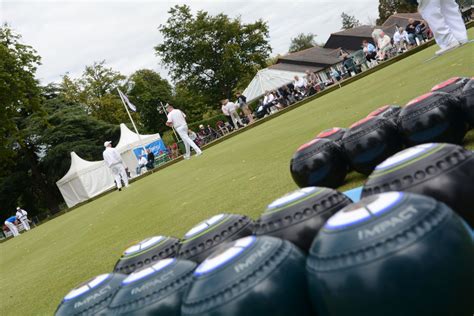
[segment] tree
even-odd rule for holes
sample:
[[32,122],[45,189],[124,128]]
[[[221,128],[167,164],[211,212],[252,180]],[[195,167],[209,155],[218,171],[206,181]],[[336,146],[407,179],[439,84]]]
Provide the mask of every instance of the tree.
[[147,69],[141,69],[132,74],[129,79],[128,86],[128,95],[131,101],[137,108],[145,132],[150,133],[163,132],[169,129],[165,124],[166,120],[166,115],[158,111],[161,101],[164,105],[168,102],[172,102],[172,88],[168,81],[164,79],[155,71]]
[[45,113],[41,106],[40,88],[35,78],[36,67],[40,64],[40,58],[32,47],[21,43],[21,36],[13,32],[6,24],[0,28],[0,97],[2,109],[0,111],[0,133],[1,144],[0,151],[0,181],[1,195],[0,205],[11,208],[21,201],[22,195],[40,199],[39,204],[53,211],[57,210],[58,200],[52,190],[52,185],[41,170],[39,164],[39,156],[43,149],[37,142],[39,136],[32,121],[44,122]]
[[341,15],[342,23],[342,29],[345,30],[351,29],[355,27],[360,26],[360,23],[358,19],[357,20],[355,16],[352,16],[344,12],[343,11]]
[[[94,64],[86,67],[81,77],[78,81],[79,89],[79,100],[86,106],[88,113],[103,121],[115,124],[119,124],[130,120],[129,119],[118,94],[116,88],[123,88],[126,77],[118,72],[107,66],[104,60],[100,62],[94,62]],[[134,119],[138,119],[138,115],[135,115]]]
[[307,34],[301,33],[296,36],[296,37],[291,39],[291,43],[289,49],[290,53],[299,51],[316,46],[317,45],[314,39],[317,35],[310,33]]
[[257,69],[263,68],[271,50],[268,40],[268,25],[261,20],[248,24],[241,23],[240,18],[232,19],[223,14],[212,16],[204,11],[199,11],[194,17],[188,5],[176,5],[169,10],[170,17],[164,25],[160,25],[159,29],[164,38],[163,42],[155,47],[156,54],[161,57],[162,63],[169,68],[173,81],[186,85],[187,89],[205,99],[207,104],[213,104],[221,98],[230,96],[233,89],[242,77],[255,74]]
[[389,17],[395,13],[404,13],[417,12],[417,6],[405,0],[379,0],[379,8],[378,6],[379,13],[379,17],[377,21],[377,25],[382,25]]

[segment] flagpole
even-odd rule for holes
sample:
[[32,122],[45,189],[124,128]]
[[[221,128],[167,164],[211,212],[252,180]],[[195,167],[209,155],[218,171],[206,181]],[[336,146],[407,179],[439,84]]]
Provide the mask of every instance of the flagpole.
[[118,87],[117,88],[118,92],[122,102],[130,119],[136,134],[137,134],[138,138],[142,148],[146,155],[146,149],[144,145],[142,144],[142,140],[140,135],[138,132],[137,128],[129,111],[126,103],[122,96],[122,92],[120,91]]

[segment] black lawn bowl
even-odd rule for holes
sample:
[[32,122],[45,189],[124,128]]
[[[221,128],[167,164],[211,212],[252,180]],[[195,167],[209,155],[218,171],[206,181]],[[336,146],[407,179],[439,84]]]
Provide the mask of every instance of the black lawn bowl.
[[103,313],[112,299],[113,296],[119,288],[122,280],[126,278],[126,275],[113,273],[100,275],[83,283],[69,292],[63,299],[56,311],[55,315],[58,316],[81,315],[97,315]]
[[458,97],[461,95],[463,88],[465,85],[470,79],[471,78],[461,77],[454,77],[445,81],[434,86],[431,90],[433,92],[443,92],[451,94],[453,96]]
[[305,271],[305,256],[299,249],[288,241],[268,236],[248,236],[234,242],[227,248],[214,253],[195,270],[193,281],[183,300],[182,311],[183,316],[223,315],[230,316],[256,315],[263,316],[314,315],[308,295]]
[[117,262],[114,268],[114,272],[129,274],[137,270],[155,263],[157,261],[162,259],[175,257],[177,255],[180,243],[177,238],[161,236],[154,236],[141,241],[141,242],[126,249],[119,260]]
[[261,216],[256,222],[255,227],[255,235],[267,235],[284,239],[290,241],[302,250],[307,253],[316,234],[326,221],[330,217],[339,210],[352,203],[352,200],[342,193],[330,188],[313,187],[309,187],[294,191],[272,202]]
[[386,105],[384,106],[379,108],[368,114],[368,117],[375,117],[373,116],[382,117],[391,120],[392,122],[396,124],[397,122],[398,117],[401,110],[401,107],[397,105]]
[[316,137],[317,138],[323,138],[331,140],[336,142],[337,143],[341,140],[345,133],[346,133],[347,129],[343,128],[336,127],[328,129],[327,129],[319,133]]
[[472,79],[465,85],[461,95],[460,97],[463,102],[463,113],[466,120],[469,124],[471,128],[474,128],[474,78],[470,78]]
[[399,128],[408,145],[411,146],[431,142],[444,142],[457,144],[461,144],[467,130],[467,128],[462,111],[462,102],[460,99],[443,92],[430,92],[411,101],[401,110],[399,117]]
[[457,145],[429,143],[409,148],[391,157],[376,167],[364,185],[362,193],[363,197],[389,191],[402,191],[416,193],[430,196],[447,204],[474,228],[474,153]]
[[399,315],[470,315],[474,309],[474,301],[471,296],[474,291],[474,259],[473,242],[470,230],[463,220],[446,205],[432,198],[411,193],[390,192],[365,198],[341,210],[328,220],[313,242],[307,261],[308,281],[312,300],[319,316],[336,315],[392,316]]
[[354,123],[349,130],[344,136],[342,140],[342,146],[349,163],[354,170],[360,173],[368,175],[381,162],[390,156],[399,151],[403,148],[403,143],[396,126],[392,121],[381,117],[366,117],[358,122]]
[[187,232],[182,241],[178,257],[200,263],[213,252],[226,243],[253,234],[254,223],[249,217],[241,215],[231,214],[218,214],[200,223]]
[[185,260],[180,260],[169,258],[157,262],[153,265],[134,272],[121,282],[121,286],[110,303],[108,308],[104,315],[156,315],[177,316],[181,316],[181,307],[183,295],[191,282],[196,263]]
[[293,179],[299,187],[319,186],[335,188],[343,184],[348,168],[346,159],[339,145],[329,139],[317,138],[299,147],[293,156],[290,163],[290,171]]

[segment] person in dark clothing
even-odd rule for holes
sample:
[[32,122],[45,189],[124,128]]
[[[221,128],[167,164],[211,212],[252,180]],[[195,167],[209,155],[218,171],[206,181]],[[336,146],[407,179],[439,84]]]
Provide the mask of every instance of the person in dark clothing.
[[417,26],[421,23],[419,21],[415,21],[415,20],[411,18],[407,21],[409,22],[407,26],[406,25],[406,30],[408,34],[408,38],[410,45],[416,45],[416,39],[415,41],[416,35],[416,30]]
[[146,168],[149,170],[153,169],[155,165],[155,156],[151,150],[149,149],[147,149],[147,161]]

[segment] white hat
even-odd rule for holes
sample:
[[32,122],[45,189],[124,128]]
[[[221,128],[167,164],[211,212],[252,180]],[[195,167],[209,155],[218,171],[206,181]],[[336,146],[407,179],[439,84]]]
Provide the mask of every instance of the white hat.
[[104,147],[107,147],[113,142],[109,141],[105,141],[104,143]]

